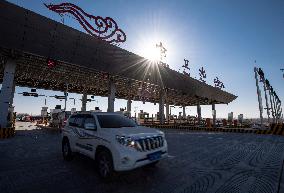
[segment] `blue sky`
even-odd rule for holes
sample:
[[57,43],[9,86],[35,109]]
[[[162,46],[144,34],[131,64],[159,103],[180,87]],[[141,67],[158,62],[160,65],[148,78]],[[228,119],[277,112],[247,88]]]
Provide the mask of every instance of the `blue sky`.
[[[241,113],[248,118],[259,116],[254,76],[253,71],[254,63],[256,59],[257,66],[263,68],[266,76],[278,94],[280,100],[284,102],[283,78],[280,69],[284,67],[284,0],[187,0],[183,1],[151,0],[87,0],[83,1],[69,1],[79,6],[87,12],[104,17],[110,16],[116,20],[118,24],[127,34],[127,40],[121,47],[142,56],[145,43],[154,44],[161,40],[168,50],[166,61],[172,69],[178,70],[183,63],[184,58],[189,59],[192,77],[198,77],[198,69],[204,67],[207,73],[207,83],[213,85],[213,80],[217,75],[225,85],[225,90],[238,96],[236,100],[228,105],[216,105],[217,117],[226,117],[229,112],[234,112],[234,116]],[[59,22],[61,17],[44,7],[42,3],[60,3],[65,1],[35,0],[9,0],[9,1]],[[16,94],[14,101],[16,112],[31,112],[38,115],[44,103],[44,98],[37,98],[23,97]],[[134,113],[134,106],[150,113],[156,113],[159,106],[148,103],[133,102],[132,107]],[[107,98],[95,97],[99,102],[93,102],[88,104],[87,108],[90,109],[98,105],[101,109],[106,110]],[[65,24],[79,30],[84,31],[75,20],[65,17]],[[211,117],[211,106],[202,106],[202,117]],[[47,98],[48,107],[53,108],[57,104],[62,104],[65,102]],[[115,110],[126,106],[126,101],[116,99],[115,104]],[[67,109],[74,108],[80,109],[80,103],[78,99],[74,107],[73,101],[68,101]],[[196,107],[190,107],[186,109],[187,114],[196,115]],[[63,93],[39,90],[40,94],[54,95]],[[30,90],[16,87],[16,93]],[[70,97],[81,98],[80,94],[70,94]],[[176,108],[171,110],[177,114],[182,109]]]

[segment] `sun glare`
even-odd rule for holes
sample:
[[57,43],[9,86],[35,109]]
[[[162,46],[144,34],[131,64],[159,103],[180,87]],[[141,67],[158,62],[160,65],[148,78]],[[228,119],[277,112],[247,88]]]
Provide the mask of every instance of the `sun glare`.
[[147,59],[151,60],[152,61],[159,61],[160,59],[160,53],[159,48],[157,48],[155,43],[150,43],[146,44],[146,42],[141,49],[141,55]]

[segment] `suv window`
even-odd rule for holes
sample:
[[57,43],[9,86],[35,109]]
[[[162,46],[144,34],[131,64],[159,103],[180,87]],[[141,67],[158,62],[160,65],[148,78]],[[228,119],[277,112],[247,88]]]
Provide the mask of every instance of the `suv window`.
[[96,123],[95,119],[92,115],[88,114],[79,114],[77,115],[72,115],[69,119],[69,126],[80,127],[84,128],[84,124],[87,123],[91,123],[95,125],[96,125]]
[[69,125],[71,126],[78,127],[83,127],[84,119],[84,115],[75,115],[71,117],[70,117],[69,121]]
[[81,127],[82,129],[84,121],[84,116],[78,115],[77,115],[75,119],[75,123],[76,127]]
[[95,120],[93,117],[90,117],[85,119],[85,123],[91,123],[95,125],[96,125]]
[[71,116],[68,121],[69,125],[72,126],[76,126],[75,123],[75,116]]
[[136,126],[135,122],[121,115],[97,115],[98,121],[100,125],[101,128],[113,128],[130,127],[136,127]]
[[91,123],[95,125],[96,126],[95,118],[91,115],[85,115],[85,117],[84,124],[89,123]]

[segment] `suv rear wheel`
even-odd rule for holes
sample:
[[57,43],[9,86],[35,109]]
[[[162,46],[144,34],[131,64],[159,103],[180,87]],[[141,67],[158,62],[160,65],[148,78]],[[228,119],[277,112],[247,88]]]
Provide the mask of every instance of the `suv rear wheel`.
[[113,164],[112,156],[111,156],[110,152],[103,150],[101,150],[97,155],[96,159],[98,171],[100,176],[105,179],[110,178],[113,174],[114,173]]
[[70,161],[73,157],[72,154],[73,154],[70,147],[69,140],[65,138],[64,138],[62,142],[62,152],[64,160]]

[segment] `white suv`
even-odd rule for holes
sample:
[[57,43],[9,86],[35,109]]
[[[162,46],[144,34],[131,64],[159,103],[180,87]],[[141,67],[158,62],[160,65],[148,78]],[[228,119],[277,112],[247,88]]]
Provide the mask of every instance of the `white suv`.
[[62,137],[62,152],[65,160],[71,160],[73,153],[76,152],[81,153],[95,160],[98,168],[99,174],[105,178],[110,177],[114,171],[125,171],[149,164],[154,165],[160,160],[168,156],[167,149],[167,143],[163,132],[155,129],[139,126],[132,120],[118,113],[88,112],[83,113],[77,113],[70,116],[65,127],[63,128]]

